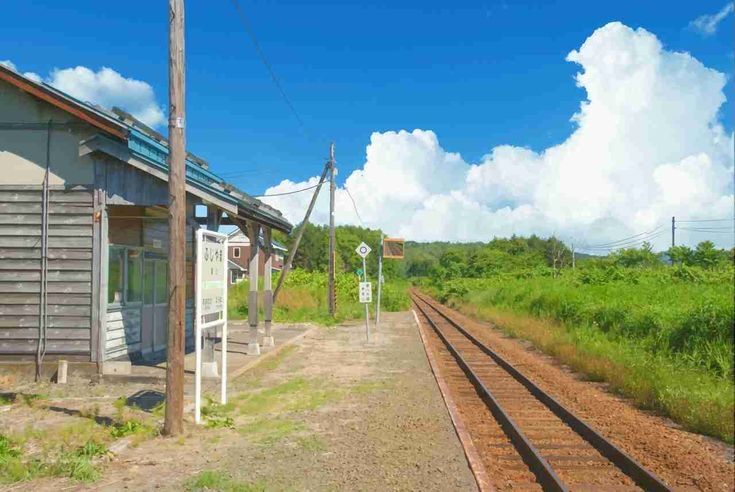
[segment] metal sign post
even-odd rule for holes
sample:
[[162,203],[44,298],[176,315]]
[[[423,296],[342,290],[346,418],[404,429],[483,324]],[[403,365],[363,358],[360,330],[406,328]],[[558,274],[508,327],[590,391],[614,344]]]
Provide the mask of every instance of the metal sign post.
[[384,236],[381,231],[381,235],[380,246],[378,256],[378,275],[376,315],[375,326],[376,324],[376,330],[378,329],[380,324],[381,302],[381,296],[383,280],[383,276],[382,272],[383,266],[383,246]]
[[195,305],[195,420],[197,424],[201,423],[202,335],[203,330],[216,328],[222,325],[221,368],[221,403],[225,404],[227,400],[227,247],[227,235],[202,229],[197,230]]
[[366,257],[371,253],[371,248],[366,244],[363,241],[355,250],[358,255],[361,256],[363,264],[363,282],[360,282],[359,289],[359,301],[365,305],[365,317],[366,337],[368,343],[370,340],[369,315],[369,305],[372,301],[372,296],[371,283],[368,281],[366,265]]

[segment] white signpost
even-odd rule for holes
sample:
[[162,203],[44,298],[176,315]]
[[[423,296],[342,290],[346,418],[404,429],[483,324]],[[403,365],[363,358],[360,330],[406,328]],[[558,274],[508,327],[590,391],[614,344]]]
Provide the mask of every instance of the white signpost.
[[196,251],[195,308],[195,421],[198,425],[201,421],[202,338],[202,332],[207,329],[215,329],[222,325],[221,364],[221,403],[225,405],[227,398],[227,235],[202,229],[198,229],[197,234]]
[[369,317],[369,305],[372,301],[372,296],[371,283],[368,282],[366,264],[366,257],[371,253],[371,248],[362,241],[355,251],[362,258],[363,266],[363,280],[359,285],[359,299],[362,304],[363,302],[365,306],[366,326],[366,338],[369,343],[370,340]]
[[362,303],[368,303],[368,304],[372,302],[372,291],[371,282],[359,282],[359,302]]

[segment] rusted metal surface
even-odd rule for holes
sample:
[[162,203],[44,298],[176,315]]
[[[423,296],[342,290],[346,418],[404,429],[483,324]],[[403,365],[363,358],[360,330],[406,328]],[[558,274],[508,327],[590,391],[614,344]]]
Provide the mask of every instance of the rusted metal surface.
[[430,299],[414,294],[414,303],[458,365],[491,412],[541,486],[546,490],[621,489],[670,490],[663,482],[543,391],[509,363],[477,339],[449,316]]

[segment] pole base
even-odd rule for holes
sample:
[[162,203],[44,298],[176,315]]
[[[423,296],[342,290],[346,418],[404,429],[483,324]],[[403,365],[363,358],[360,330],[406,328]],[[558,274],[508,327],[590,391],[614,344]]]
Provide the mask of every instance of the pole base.
[[274,337],[272,336],[264,336],[262,340],[262,345],[265,347],[272,347],[275,345],[274,342]]
[[218,364],[214,361],[210,362],[203,362],[201,367],[202,371],[202,378],[220,378],[218,371]]
[[252,342],[248,344],[248,355],[260,355],[261,353],[259,344],[254,342]]

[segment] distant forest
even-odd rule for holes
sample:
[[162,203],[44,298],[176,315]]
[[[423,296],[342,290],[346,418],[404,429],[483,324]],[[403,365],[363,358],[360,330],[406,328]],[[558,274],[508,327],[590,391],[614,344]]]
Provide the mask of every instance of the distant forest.
[[[552,273],[572,267],[572,253],[570,248],[557,238],[542,238],[532,234],[528,237],[495,238],[485,243],[417,242],[407,241],[404,260],[385,260],[384,265],[385,278],[406,277],[433,277],[456,278],[461,277],[480,278],[502,273],[523,272],[530,274]],[[592,262],[596,264],[625,267],[652,267],[672,263],[706,268],[733,261],[733,251],[720,250],[706,240],[693,249],[685,246],[677,246],[663,253],[655,253],[649,244],[644,244],[639,248],[622,249],[604,257],[575,253],[576,265]],[[338,226],[336,230],[336,262],[338,271],[355,271],[363,265],[354,250],[362,240],[374,249],[368,259],[368,274],[374,276],[377,272],[377,257],[381,231],[354,226]],[[327,271],[328,227],[308,223],[293,266],[310,271]],[[276,237],[292,248],[295,232],[288,236]]]

